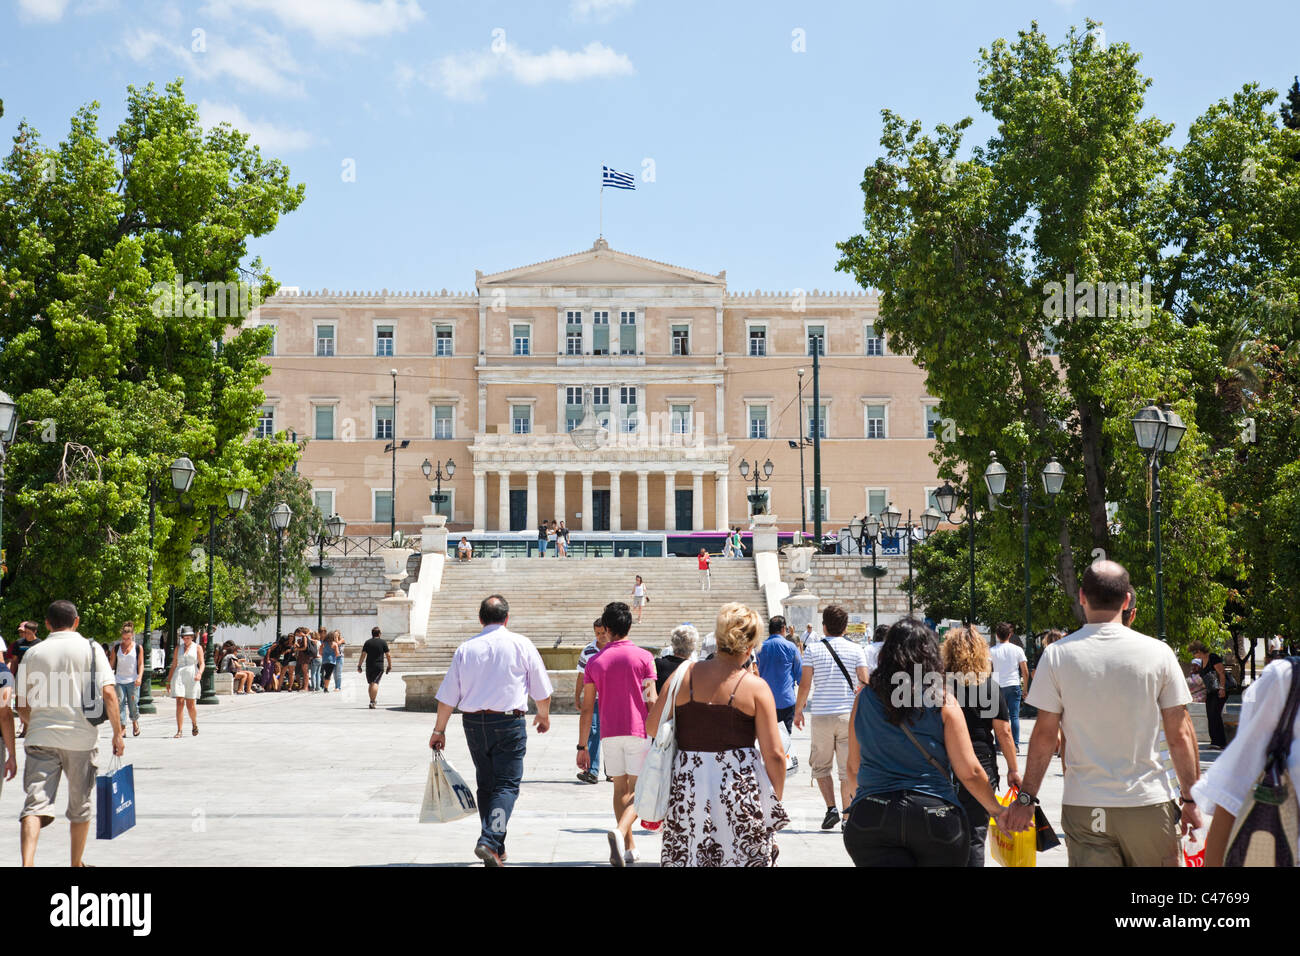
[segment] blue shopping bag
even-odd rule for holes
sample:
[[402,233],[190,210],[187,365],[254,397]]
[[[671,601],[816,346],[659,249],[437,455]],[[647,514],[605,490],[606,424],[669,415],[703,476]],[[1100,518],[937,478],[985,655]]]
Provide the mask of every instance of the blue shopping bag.
[[113,839],[135,826],[136,814],[134,791],[133,768],[131,764],[122,765],[115,757],[108,773],[96,776],[96,839]]

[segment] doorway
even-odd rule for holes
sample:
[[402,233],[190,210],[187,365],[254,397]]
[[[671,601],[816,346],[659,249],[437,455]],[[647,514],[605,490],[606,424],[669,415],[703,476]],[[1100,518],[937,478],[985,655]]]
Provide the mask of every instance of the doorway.
[[692,531],[693,513],[693,489],[675,489],[675,503],[676,519],[675,530],[682,531]]
[[527,490],[516,490],[512,489],[509,493],[510,525],[510,531],[519,531],[526,530],[527,508]]
[[610,491],[606,489],[592,491],[593,531],[608,531],[610,527]]

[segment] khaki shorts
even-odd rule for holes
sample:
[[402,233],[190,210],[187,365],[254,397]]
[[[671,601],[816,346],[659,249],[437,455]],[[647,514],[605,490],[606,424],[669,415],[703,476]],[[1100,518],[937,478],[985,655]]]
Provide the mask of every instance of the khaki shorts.
[[1177,821],[1180,813],[1175,802],[1169,802],[1139,807],[1095,807],[1068,805],[1062,807],[1062,829],[1065,836],[1069,867],[1173,867],[1181,865]]
[[600,745],[602,762],[605,773],[613,778],[628,775],[635,777],[639,776],[651,743],[648,738],[628,735],[609,737],[602,737]]
[[87,823],[94,815],[93,798],[97,768],[95,761],[97,750],[75,751],[39,746],[25,745],[26,755],[23,778],[25,801],[19,817],[39,816],[42,828],[54,821],[53,810],[61,775],[66,775],[68,779],[67,819],[74,823]]
[[811,749],[809,760],[813,780],[832,776],[832,761],[838,765],[838,776],[841,781],[846,780],[850,730],[850,714],[810,715]]

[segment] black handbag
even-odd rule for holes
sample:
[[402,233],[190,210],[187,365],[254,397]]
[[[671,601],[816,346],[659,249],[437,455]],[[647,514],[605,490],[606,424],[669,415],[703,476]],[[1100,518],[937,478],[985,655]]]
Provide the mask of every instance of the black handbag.
[[108,719],[108,709],[97,681],[97,661],[95,653],[95,643],[93,639],[87,639],[90,652],[89,688],[83,696],[82,709],[84,718],[93,726],[98,726]]

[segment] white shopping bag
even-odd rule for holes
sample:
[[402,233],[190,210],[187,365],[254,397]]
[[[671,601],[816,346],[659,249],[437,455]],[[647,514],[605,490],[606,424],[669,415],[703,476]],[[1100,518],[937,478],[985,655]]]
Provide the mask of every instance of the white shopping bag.
[[434,751],[428,775],[419,822],[424,823],[447,823],[475,813],[477,809],[473,793],[440,751]]

